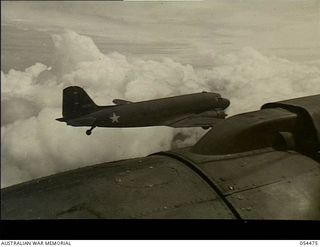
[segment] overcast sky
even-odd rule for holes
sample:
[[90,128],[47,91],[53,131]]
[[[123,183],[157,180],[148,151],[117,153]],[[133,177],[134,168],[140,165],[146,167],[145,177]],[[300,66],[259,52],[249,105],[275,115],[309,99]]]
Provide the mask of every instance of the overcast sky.
[[181,60],[185,59],[192,63],[192,58],[196,59],[193,54],[197,54],[225,50],[236,50],[246,46],[250,46],[268,55],[271,54],[295,60],[313,60],[320,59],[320,1],[316,0],[295,1],[291,0],[277,0],[259,1],[255,0],[237,1],[225,1],[167,2],[108,2],[104,1],[56,2],[41,1],[31,2],[2,2],[2,25],[12,24],[49,31],[58,31],[62,28],[67,28],[83,34],[89,34],[93,36],[98,36],[107,43],[116,43],[127,47],[131,46],[132,53],[138,53],[137,48],[143,54],[143,47],[147,53],[150,48],[160,53],[169,53]]

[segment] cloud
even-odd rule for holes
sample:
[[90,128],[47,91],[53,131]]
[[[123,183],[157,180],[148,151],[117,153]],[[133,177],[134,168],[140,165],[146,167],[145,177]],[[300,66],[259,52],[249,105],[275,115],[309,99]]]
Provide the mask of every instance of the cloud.
[[245,47],[239,51],[232,53],[215,54],[213,60],[213,68],[205,71],[201,71],[201,76],[206,79],[204,83],[212,90],[216,90],[222,93],[226,97],[231,98],[232,105],[228,113],[235,114],[243,111],[256,110],[260,106],[266,102],[310,95],[320,93],[320,68],[316,63],[312,64],[304,64],[290,61],[273,56],[269,57],[265,56],[254,49],[249,47]]
[[318,63],[308,64],[301,64],[275,57],[268,57],[249,47],[230,53],[209,53],[208,57],[213,67],[205,70],[195,69],[190,65],[185,65],[168,58],[157,61],[129,58],[117,52],[103,54],[90,38],[70,31],[52,36],[56,51],[55,64],[50,68],[46,65],[38,63],[22,71],[11,70],[6,74],[1,71],[2,109],[1,185],[3,187],[51,174],[88,165],[122,159],[147,155],[154,152],[193,145],[206,132],[200,128],[174,129],[167,127],[157,127],[122,129],[97,128],[91,137],[84,135],[84,129],[68,127],[54,119],[61,116],[61,107],[62,89],[70,85],[79,85],[85,89],[97,104],[105,105],[111,103],[112,99],[119,98],[136,101],[203,91],[216,91],[231,99],[232,104],[229,110],[230,114],[257,109],[266,102],[319,93],[320,69]]

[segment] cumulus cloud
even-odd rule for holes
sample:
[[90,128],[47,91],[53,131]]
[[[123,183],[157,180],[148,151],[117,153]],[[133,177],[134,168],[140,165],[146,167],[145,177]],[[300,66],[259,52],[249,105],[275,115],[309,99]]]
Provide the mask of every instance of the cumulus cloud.
[[6,74],[1,71],[2,107],[1,186],[3,187],[47,175],[96,163],[141,156],[155,152],[194,144],[206,132],[200,128],[174,129],[167,127],[157,127],[122,129],[97,128],[89,138],[84,133],[84,129],[68,127],[54,119],[61,116],[62,89],[71,85],[79,85],[85,89],[98,105],[110,104],[115,97],[135,101],[203,91],[215,91],[230,99],[232,103],[229,114],[258,109],[265,102],[320,93],[320,68],[317,63],[311,64],[301,64],[275,57],[268,57],[249,47],[233,53],[211,53],[212,68],[204,70],[195,69],[190,65],[185,65],[168,58],[157,61],[129,58],[116,52],[103,54],[89,37],[83,36],[71,31],[52,36],[56,51],[55,64],[51,67],[38,63],[22,71],[11,70]]
[[281,100],[290,98],[299,97],[320,93],[320,68],[319,64],[304,64],[290,61],[273,56],[269,57],[265,56],[254,49],[249,47],[246,47],[237,52],[225,54],[216,54],[213,59],[213,68],[205,71],[201,71],[201,76],[205,78],[205,83],[209,86],[211,90],[217,90],[227,97],[231,98],[233,106],[229,108],[229,113],[234,114],[243,111],[254,110],[266,102]]

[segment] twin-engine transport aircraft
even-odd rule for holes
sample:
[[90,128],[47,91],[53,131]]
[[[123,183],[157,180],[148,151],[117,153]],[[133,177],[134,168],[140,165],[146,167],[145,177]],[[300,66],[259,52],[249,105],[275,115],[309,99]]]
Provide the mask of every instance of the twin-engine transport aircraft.
[[228,99],[222,98],[220,94],[207,92],[198,93],[164,98],[138,102],[133,102],[117,99],[112,100],[115,105],[105,106],[100,106],[96,105],[84,90],[77,86],[71,86],[63,89],[63,108],[62,113],[63,117],[55,120],[68,123],[66,125],[77,126],[87,126],[92,127],[85,132],[89,136],[95,127],[135,127],[158,126],[168,126],[177,128],[184,127],[200,127],[207,128],[211,127],[220,119],[224,119],[226,115],[224,111],[230,104]]

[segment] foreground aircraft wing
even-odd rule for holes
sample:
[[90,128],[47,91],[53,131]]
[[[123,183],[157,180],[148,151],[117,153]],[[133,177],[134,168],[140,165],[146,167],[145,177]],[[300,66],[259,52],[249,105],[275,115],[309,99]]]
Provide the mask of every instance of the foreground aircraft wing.
[[128,104],[132,103],[132,102],[120,99],[113,99],[113,101],[112,102],[117,105],[121,105]]
[[174,127],[174,128],[193,127],[210,127],[214,126],[217,122],[222,121],[222,119],[209,117],[191,115],[182,119],[181,119],[166,123],[166,126]]

